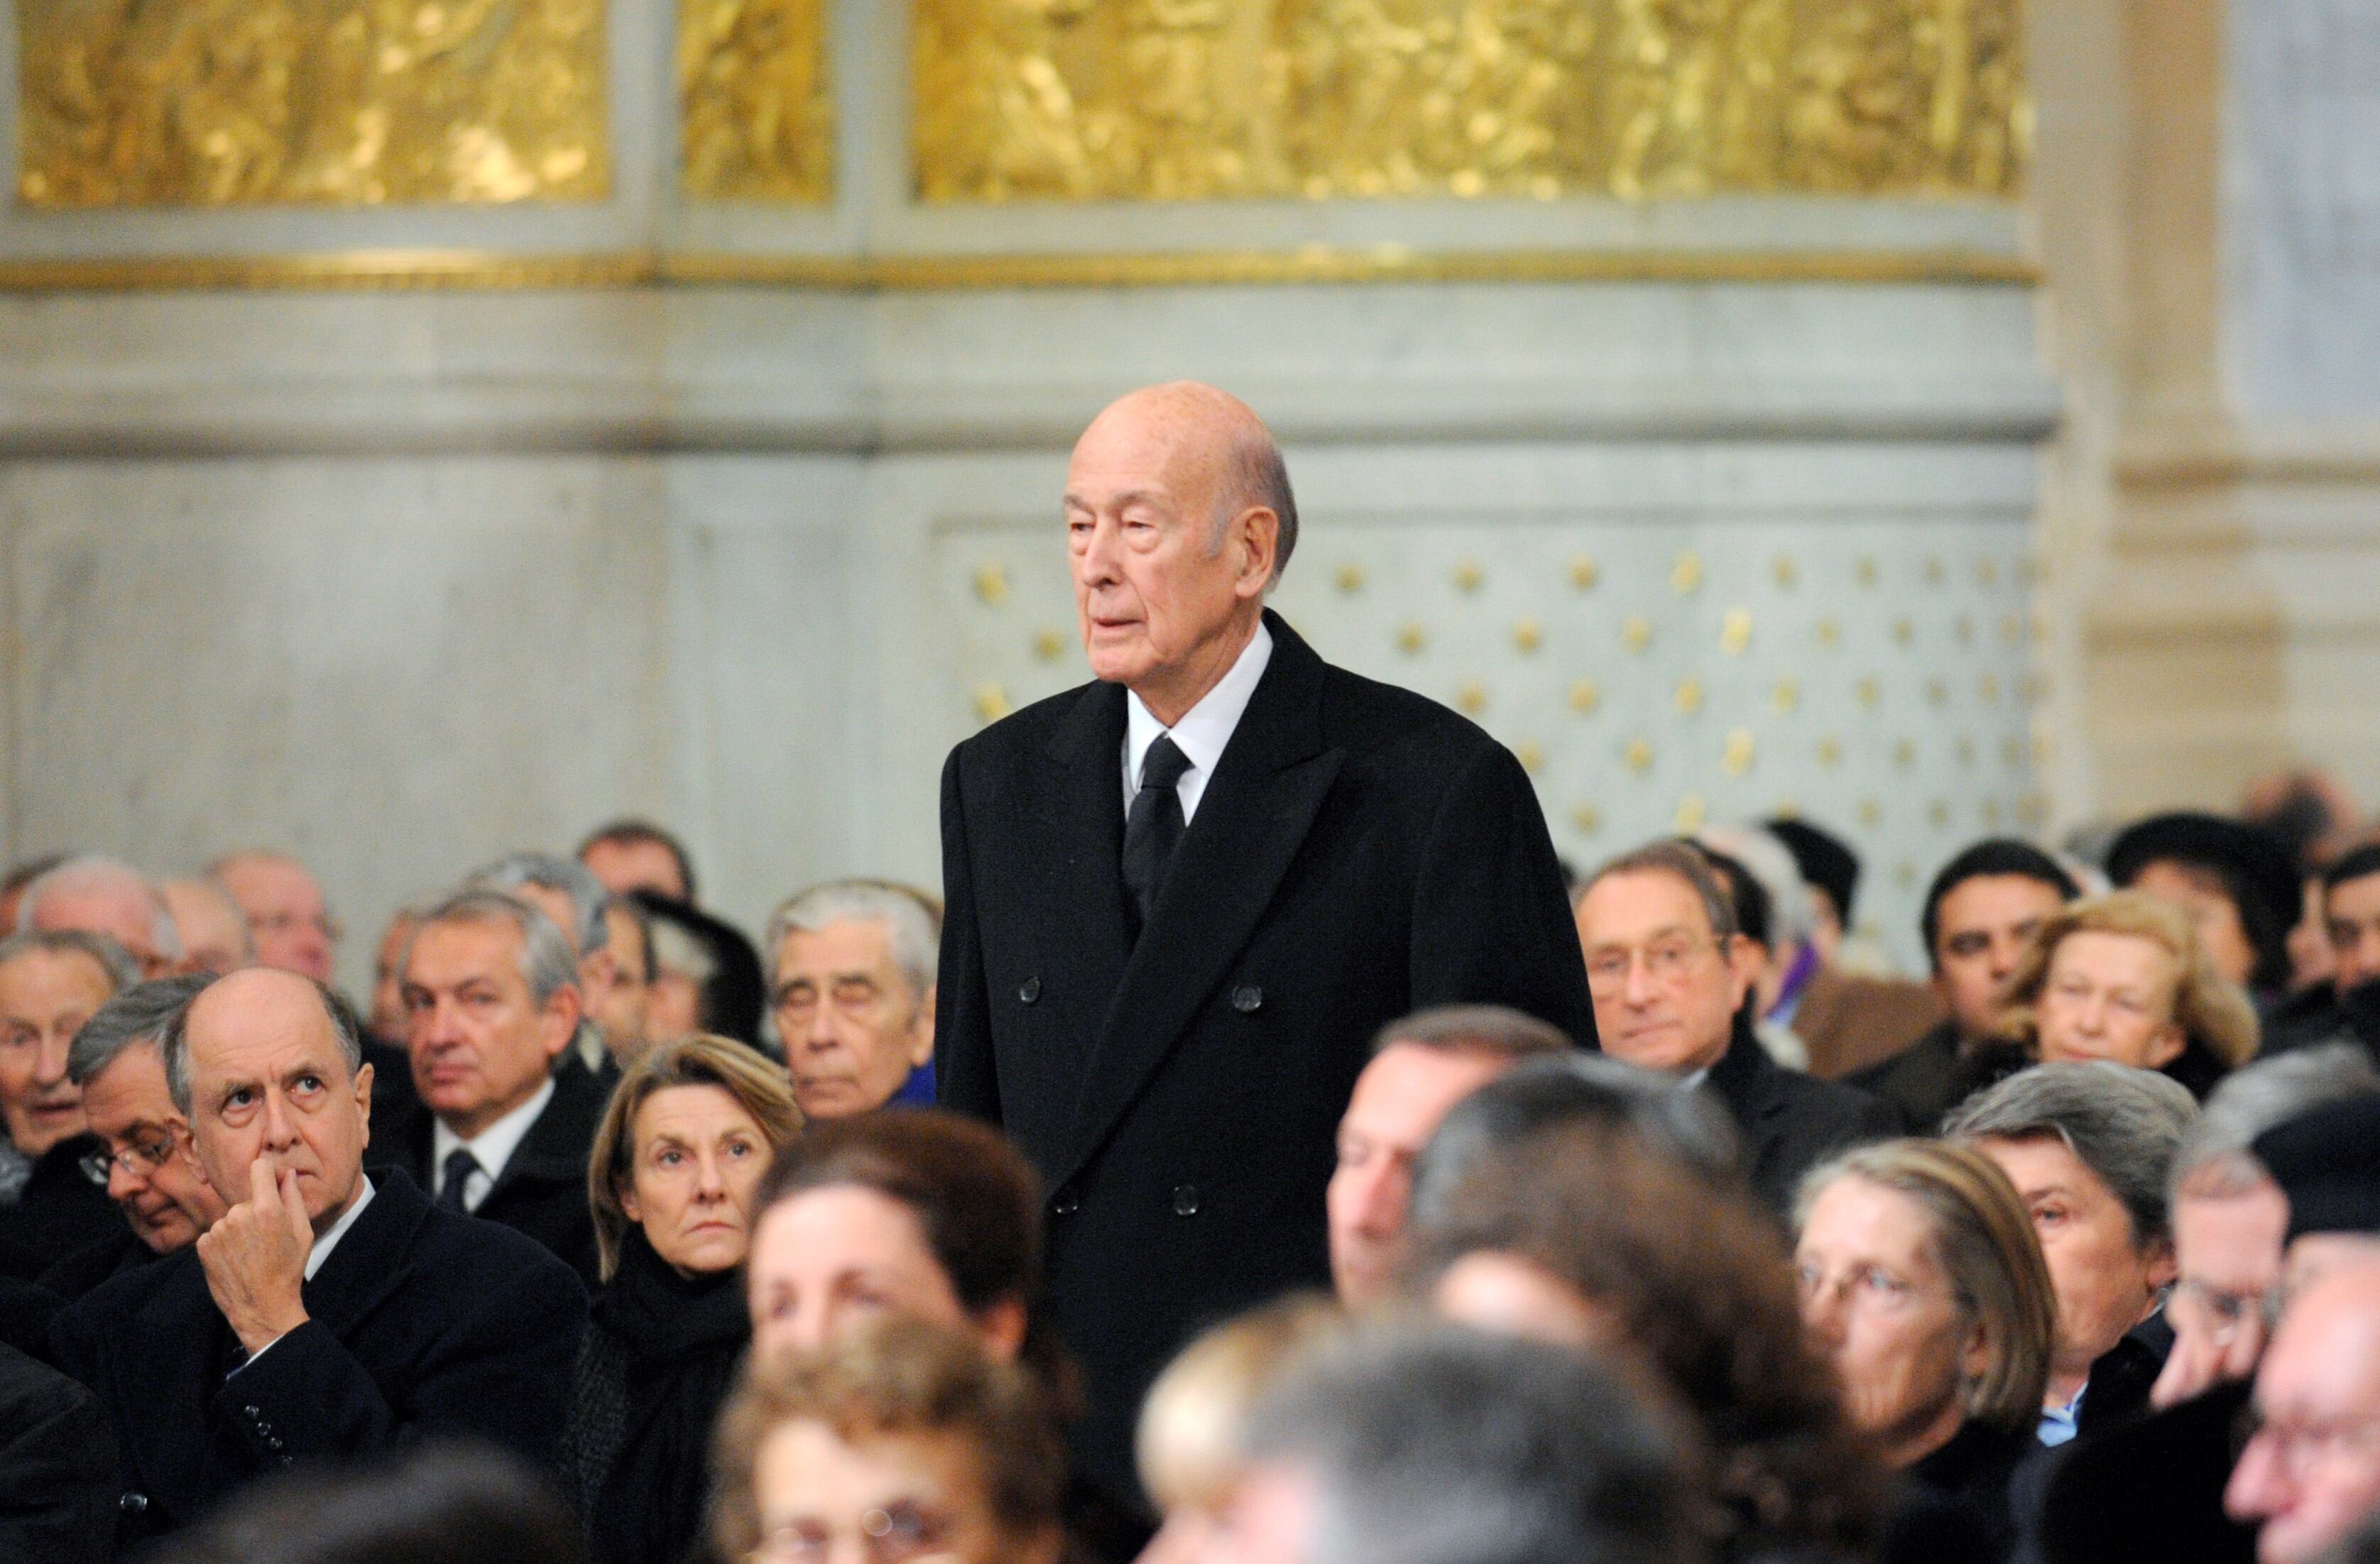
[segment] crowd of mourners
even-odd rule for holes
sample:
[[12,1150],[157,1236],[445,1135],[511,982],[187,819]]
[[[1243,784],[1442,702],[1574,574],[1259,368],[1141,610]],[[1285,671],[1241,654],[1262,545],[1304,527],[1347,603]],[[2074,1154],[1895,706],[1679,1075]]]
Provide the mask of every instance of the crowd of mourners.
[[305,865],[251,851],[168,881],[90,854],[19,865],[0,904],[0,1556],[42,1560],[999,1561],[1229,1564],[2209,1559],[2380,1560],[2380,857],[2336,790],[2296,777],[2245,818],[2167,814],[2058,851],[1993,838],[1950,855],[1924,896],[1925,980],[1892,976],[1854,935],[1859,861],[1822,829],[1788,819],[1646,843],[1576,878],[1572,901],[1599,1048],[1500,1006],[1439,1006],[1384,1029],[1344,1108],[1325,1206],[1333,1290],[1260,1300],[1186,1344],[1140,1404],[1126,1484],[1083,1457],[1083,1378],[1042,1306],[1044,1182],[998,1130],[932,1106],[940,902],[894,882],[840,880],[785,901],[757,945],[701,905],[686,853],[651,823],[607,825],[570,857],[521,852],[397,913],[379,940],[368,1005],[333,986],[341,928]]

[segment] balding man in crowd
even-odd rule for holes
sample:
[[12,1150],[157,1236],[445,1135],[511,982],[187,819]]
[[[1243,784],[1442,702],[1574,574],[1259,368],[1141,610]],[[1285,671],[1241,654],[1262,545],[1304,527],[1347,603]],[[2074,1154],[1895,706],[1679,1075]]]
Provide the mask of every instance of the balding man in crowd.
[[808,1121],[849,1117],[895,1103],[928,1107],[933,1100],[935,972],[940,928],[936,909],[915,891],[882,881],[853,879],[819,886],[791,899],[772,915],[766,936],[771,1014],[801,1112]]
[[618,1073],[618,1064],[595,1018],[616,984],[631,975],[622,973],[615,959],[607,909],[613,897],[580,863],[540,853],[522,852],[510,855],[474,873],[466,882],[470,889],[507,894],[543,913],[565,938],[577,970],[576,989],[580,1001],[581,1024],[561,1062],[563,1068],[578,1067],[599,1077],[605,1093]]
[[127,1545],[185,1524],[257,1478],[303,1464],[365,1458],[439,1437],[481,1438],[543,1463],[554,1460],[587,1300],[569,1269],[516,1232],[436,1209],[399,1170],[363,1173],[372,1082],[352,1014],[325,988],[294,974],[257,967],[218,980],[192,1000],[165,1034],[163,1060],[175,1107],[189,1118],[194,1154],[211,1183],[235,1203],[190,1249],[115,1279],[59,1315],[51,1333],[59,1365],[95,1391],[108,1410],[119,1447]]
[[943,777],[944,934],[938,990],[937,1066],[942,1103],[1004,1126],[1049,1180],[1050,1315],[1083,1363],[1092,1408],[1079,1437],[1088,1478],[1111,1493],[1132,1495],[1131,1422],[1148,1382],[1194,1326],[1330,1275],[1324,1208],[1338,1119],[1380,1025],[1431,1003],[1505,1002],[1591,1041],[1594,1024],[1551,844],[1534,790],[1511,752],[1464,719],[1420,697],[1327,666],[1265,602],[1296,543],[1297,512],[1279,449],[1251,409],[1211,387],[1179,382],[1132,394],[1102,411],[1075,445],[1062,503],[1081,637],[1096,680],[997,722],[953,751]]
[[1527,1059],[1564,1055],[1572,1049],[1569,1038],[1544,1022],[1501,1006],[1444,1006],[1401,1019],[1381,1030],[1338,1129],[1335,1167],[1326,1195],[1333,1281],[1340,1299],[1352,1308],[1387,1297],[1403,1252],[1415,1162],[1431,1135],[1457,1103]]
[[14,864],[0,879],[0,939],[19,931],[21,904],[25,894],[34,880],[67,860],[72,855],[55,852]]
[[103,1236],[66,1256],[39,1278],[42,1288],[70,1302],[140,1263],[186,1248],[224,1214],[228,1203],[206,1180],[191,1152],[188,1116],[174,1105],[164,1076],[162,1046],[167,1025],[212,976],[195,975],[140,982],[119,991],[76,1031],[67,1058],[67,1077],[80,1091],[87,1122],[98,1145],[82,1159],[126,1218]]
[[680,841],[662,828],[645,819],[623,818],[600,827],[582,843],[576,856],[609,891],[621,896],[639,890],[650,891],[677,902],[693,903],[698,891],[689,855]]
[[2260,1564],[2316,1564],[2380,1503],[2380,1256],[2366,1255],[2334,1269],[2293,1298],[2256,1376],[2252,1425],[2224,1496],[2230,1514],[2258,1525],[2257,1556]]
[[321,983],[331,983],[336,965],[337,947],[343,932],[312,873],[296,858],[282,853],[258,849],[226,855],[210,865],[207,873],[239,906],[253,936],[256,961],[261,964],[296,973]]
[[256,961],[256,948],[247,915],[220,884],[209,879],[180,879],[163,881],[159,888],[181,940],[186,964],[194,971],[219,976]]
[[1763,963],[1758,950],[1738,933],[1729,889],[1701,851],[1685,843],[1664,840],[1617,857],[1596,870],[1578,894],[1575,915],[1603,1049],[1616,1057],[1707,1091],[1728,1109],[1742,1136],[1743,1171],[1761,1198],[1780,1214],[1787,1208],[1802,1174],[1833,1150],[1897,1133],[1898,1119],[1886,1105],[1848,1087],[1785,1070],[1773,1061],[1754,1035],[1753,994]]
[[30,883],[19,906],[19,922],[25,929],[37,932],[83,931],[104,936],[130,954],[143,977],[164,977],[179,969],[184,954],[179,934],[161,891],[139,871],[116,860],[92,854],[67,859]]
[[99,1146],[91,1135],[81,1092],[68,1073],[70,1047],[79,1030],[119,988],[136,979],[130,960],[111,940],[79,930],[18,934],[0,942],[0,1121],[8,1139],[0,1151],[0,1273],[30,1281],[70,1254],[107,1234],[115,1219],[112,1206],[81,1165]]

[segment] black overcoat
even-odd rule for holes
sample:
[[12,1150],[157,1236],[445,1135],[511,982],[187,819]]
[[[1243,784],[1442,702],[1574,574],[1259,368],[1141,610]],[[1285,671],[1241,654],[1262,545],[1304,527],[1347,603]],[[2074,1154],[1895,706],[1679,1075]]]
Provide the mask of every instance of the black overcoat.
[[1824,1158],[1856,1145],[1892,1137],[1901,1133],[1899,1114],[1889,1105],[1843,1084],[1821,1080],[1778,1065],[1753,1035],[1746,1013],[1739,1012],[1729,1049],[1710,1070],[1703,1087],[1727,1109],[1740,1130],[1742,1169],[1756,1195],[1775,1212],[1789,1217],[1801,1177]]
[[575,1357],[587,1322],[587,1295],[568,1267],[522,1235],[493,1224],[437,1210],[399,1170],[374,1171],[375,1195],[302,1291],[310,1319],[243,1366],[238,1345],[212,1299],[196,1250],[185,1250],[119,1276],[59,1314],[51,1328],[57,1364],[100,1396],[117,1439],[127,1544],[186,1525],[252,1479],[306,1461],[355,1459],[438,1435],[486,1439],[547,1467],[555,1461]]
[[1593,1046],[1593,1012],[1561,878],[1537,799],[1514,756],[1471,722],[1422,697],[1330,667],[1270,612],[1271,658],[1184,835],[1148,927],[1132,942],[1120,872],[1126,696],[1121,685],[1092,683],[1016,712],[955,748],[942,776],[945,919],[936,1027],[940,1102],[1004,1127],[1048,1181],[1050,1311],[1084,1370],[1090,1408],[1079,1443],[1090,1477],[1113,1492],[1131,1494],[1130,1430],[1146,1386],[1190,1333],[1288,1289],[1329,1286],[1323,1194],[1333,1168],[1335,1128],[1378,1027],[1421,1006],[1461,1001],[1512,1004]]

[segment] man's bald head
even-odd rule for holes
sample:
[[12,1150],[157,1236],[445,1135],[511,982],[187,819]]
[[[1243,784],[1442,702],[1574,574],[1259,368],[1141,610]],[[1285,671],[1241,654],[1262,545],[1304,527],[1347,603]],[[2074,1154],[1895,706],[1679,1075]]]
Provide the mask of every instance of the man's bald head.
[[1117,399],[1101,411],[1078,443],[1120,437],[1162,441],[1169,449],[1184,481],[1203,487],[1214,509],[1210,550],[1220,547],[1230,521],[1251,508],[1269,510],[1279,521],[1271,582],[1277,583],[1295,546],[1298,526],[1296,505],[1282,455],[1268,426],[1246,403],[1215,387],[1194,381],[1175,381],[1142,388]]
[[132,867],[101,855],[82,855],[67,860],[31,882],[20,905],[19,922],[36,933],[78,930],[105,935],[131,952],[146,977],[168,975],[183,954],[179,934],[168,906],[157,887]]
[[168,1026],[160,1042],[170,1091],[177,1109],[189,1113],[194,1049],[202,1055],[214,1039],[263,1031],[322,1031],[346,1062],[346,1075],[351,1079],[362,1064],[360,1031],[351,1011],[322,984],[281,969],[258,966],[240,969],[201,988]]

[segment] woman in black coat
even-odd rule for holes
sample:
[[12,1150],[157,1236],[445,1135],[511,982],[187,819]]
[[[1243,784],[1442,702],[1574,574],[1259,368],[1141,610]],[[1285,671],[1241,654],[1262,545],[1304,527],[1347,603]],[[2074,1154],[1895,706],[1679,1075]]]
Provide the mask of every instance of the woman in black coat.
[[741,1043],[698,1035],[655,1049],[629,1069],[613,1093],[590,1155],[589,1189],[605,1279],[577,1362],[563,1455],[564,1473],[594,1558],[603,1564],[675,1564],[694,1552],[706,1519],[710,1426],[731,1388],[750,1336],[741,1271],[749,1246],[755,1192],[776,1150],[798,1134],[800,1118],[784,1074]]

